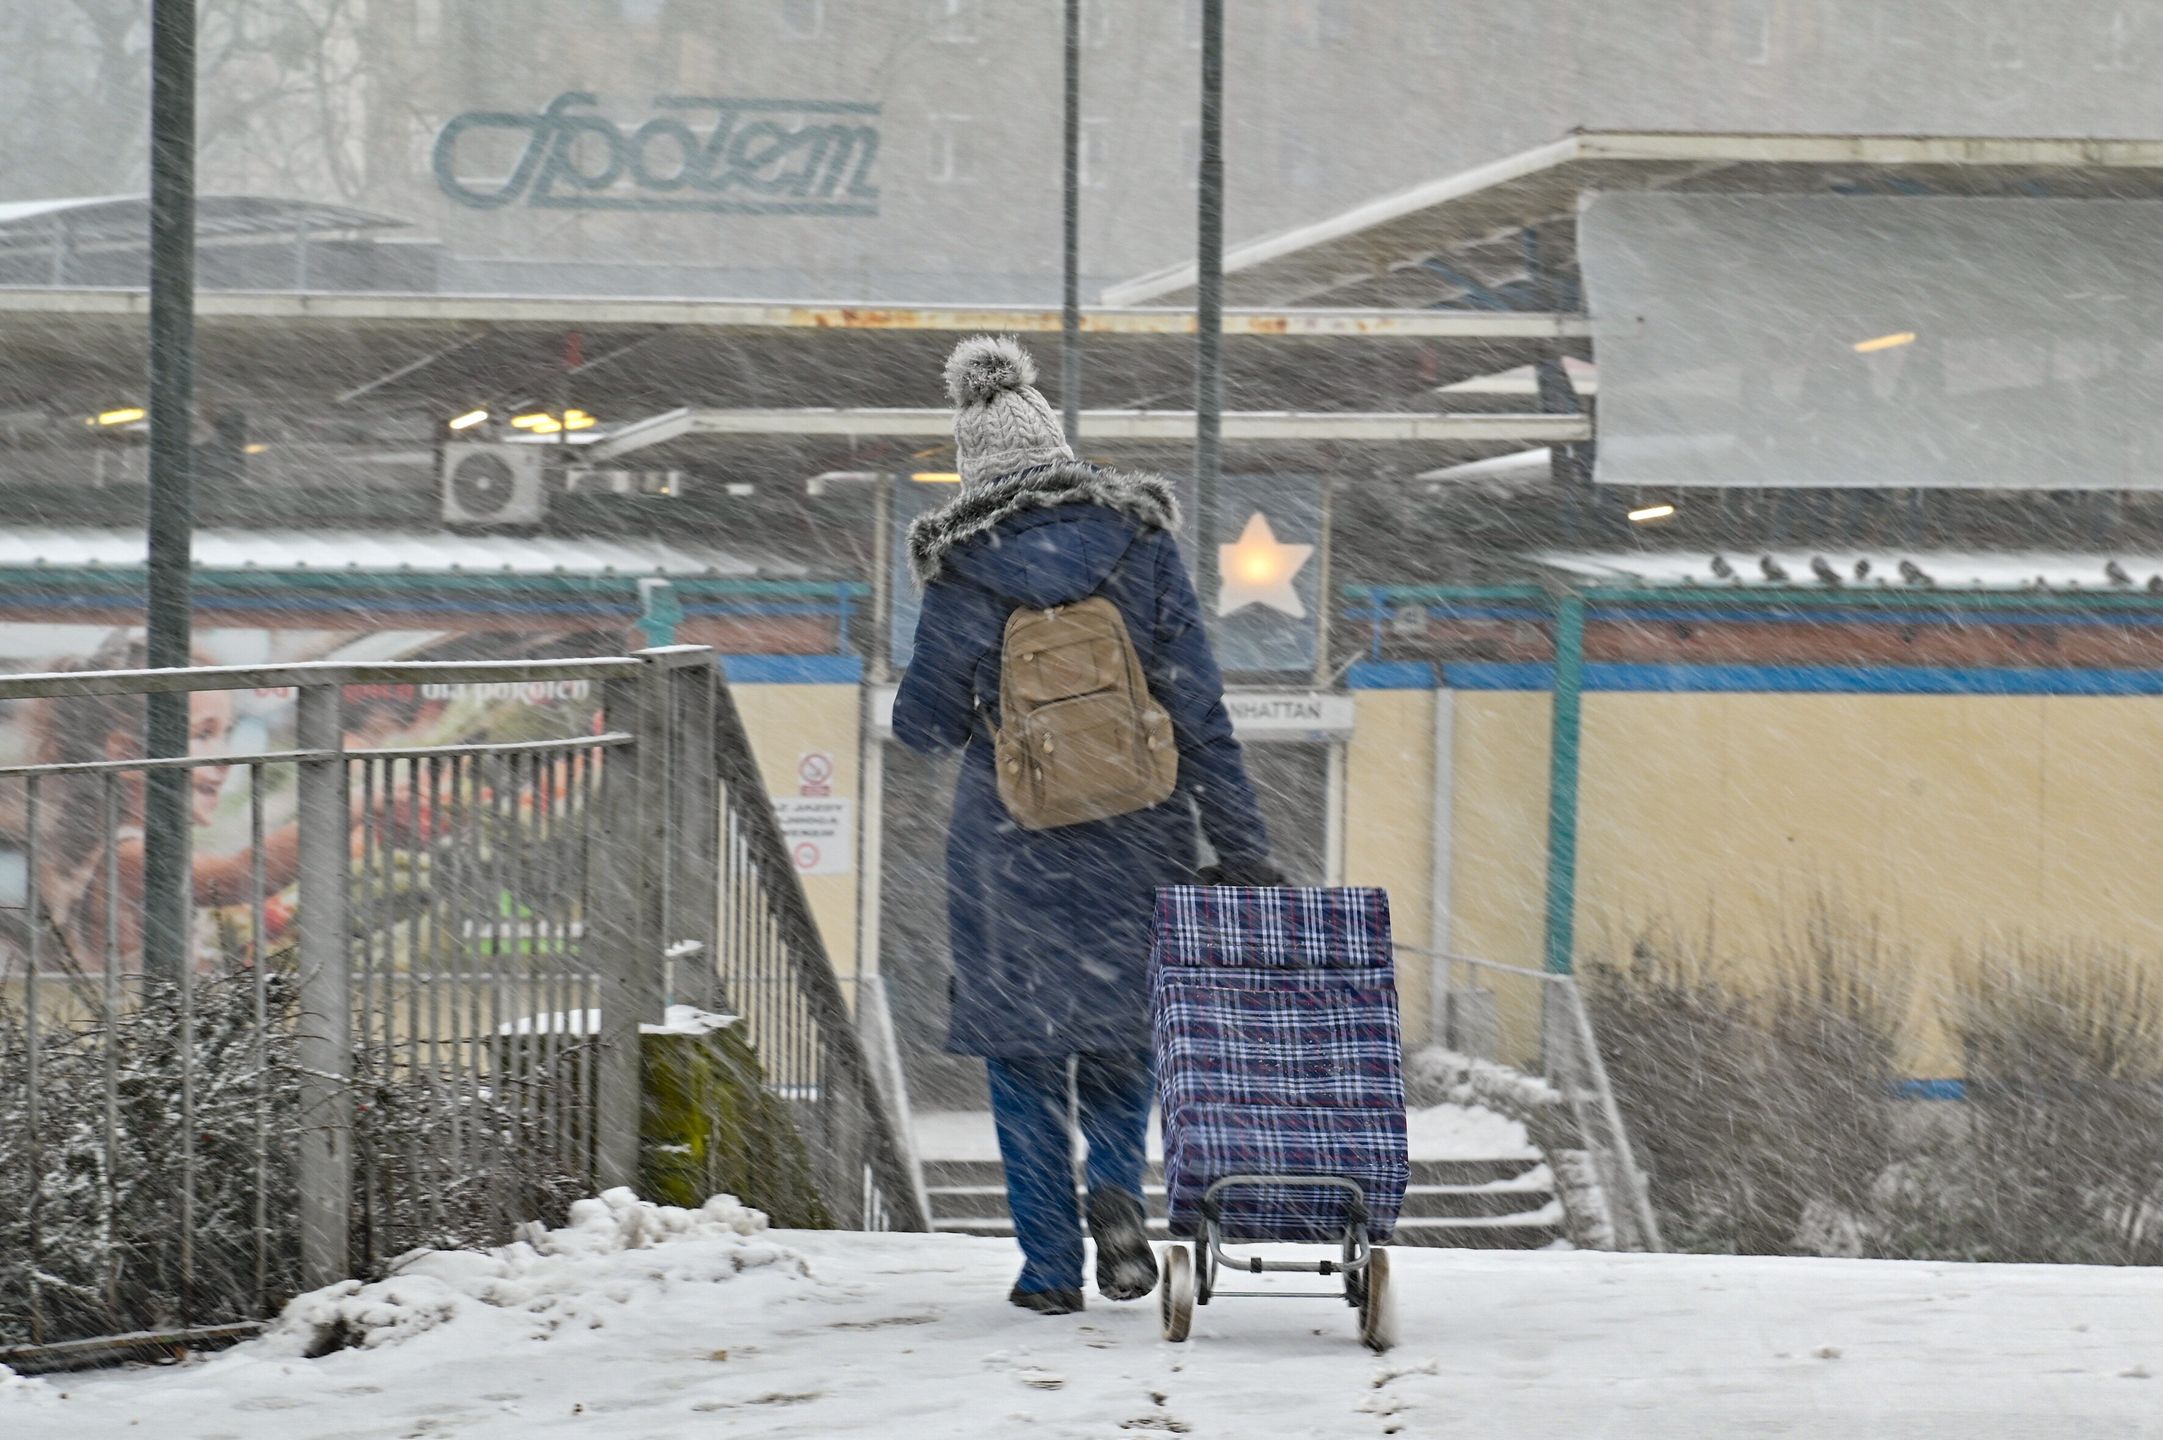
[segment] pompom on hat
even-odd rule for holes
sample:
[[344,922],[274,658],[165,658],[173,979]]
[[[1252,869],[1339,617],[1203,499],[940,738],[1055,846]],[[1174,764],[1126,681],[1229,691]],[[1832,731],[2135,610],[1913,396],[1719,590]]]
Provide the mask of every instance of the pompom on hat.
[[1034,385],[1037,371],[1032,359],[1013,337],[978,335],[958,343],[943,368],[947,387],[955,407],[954,428],[958,472],[966,489],[1030,467],[1072,461],[1075,457],[1066,440],[1058,415]]

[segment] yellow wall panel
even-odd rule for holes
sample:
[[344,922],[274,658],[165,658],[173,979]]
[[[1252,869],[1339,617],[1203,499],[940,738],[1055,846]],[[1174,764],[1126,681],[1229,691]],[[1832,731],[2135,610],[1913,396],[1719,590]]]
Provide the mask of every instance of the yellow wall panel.
[[769,793],[779,798],[800,793],[799,763],[808,752],[829,756],[834,768],[830,786],[833,796],[851,800],[851,829],[844,839],[850,851],[848,874],[806,875],[803,881],[808,901],[837,974],[843,978],[845,991],[856,974],[861,808],[860,743],[860,690],[856,685],[748,684],[734,686],[734,694]]
[[2051,697],[2042,702],[2041,822],[2039,840],[2040,898],[2034,928],[2036,938],[2089,936],[2153,953],[2163,949],[2163,763],[2163,701],[2151,698]]
[[[1434,693],[1430,690],[1362,690],[1354,693],[1355,724],[1345,755],[1345,884],[1383,886],[1390,894],[1393,935],[1398,943],[1418,949],[1429,949],[1434,783]],[[1400,955],[1398,967],[1400,1006],[1406,1035],[1415,1038],[1426,1034],[1429,1011],[1428,963],[1418,955]]]
[[[2011,939],[2123,945],[2152,959],[2163,939],[2163,773],[2163,702],[2144,698],[1603,693],[1586,696],[1580,799],[1578,922],[1580,958],[1616,949],[1650,925],[1671,925],[1743,977],[1768,977],[1777,947],[1797,938],[1808,906],[1821,898],[1880,925],[1884,957],[1927,1015],[1959,952]],[[1456,695],[1454,949],[1510,963],[1540,964],[1545,875],[1548,697],[1538,692],[1461,692]],[[1947,1037],[1927,1025],[1918,1027],[1909,1064],[1918,1075],[1958,1073]]]

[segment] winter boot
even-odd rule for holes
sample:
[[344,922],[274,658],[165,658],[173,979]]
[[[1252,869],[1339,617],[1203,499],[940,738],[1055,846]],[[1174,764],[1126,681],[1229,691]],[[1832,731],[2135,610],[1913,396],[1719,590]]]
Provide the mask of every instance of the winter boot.
[[1024,1309],[1047,1315],[1066,1315],[1083,1311],[1085,1302],[1079,1289],[1057,1289],[1045,1291],[1025,1292],[1017,1287],[1009,1295],[1009,1303]]
[[1092,1191],[1087,1198],[1088,1225],[1097,1250],[1096,1275],[1098,1290],[1108,1299],[1120,1301],[1142,1299],[1154,1290],[1158,1277],[1156,1260],[1147,1238],[1143,1206],[1136,1196],[1118,1190]]

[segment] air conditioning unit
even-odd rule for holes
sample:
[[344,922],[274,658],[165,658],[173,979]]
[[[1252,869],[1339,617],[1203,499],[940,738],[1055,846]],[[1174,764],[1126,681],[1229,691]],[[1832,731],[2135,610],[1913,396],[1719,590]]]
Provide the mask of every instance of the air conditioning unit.
[[543,484],[543,446],[515,446],[476,442],[445,443],[440,463],[441,513],[446,524],[471,526],[526,525],[540,522],[547,507]]

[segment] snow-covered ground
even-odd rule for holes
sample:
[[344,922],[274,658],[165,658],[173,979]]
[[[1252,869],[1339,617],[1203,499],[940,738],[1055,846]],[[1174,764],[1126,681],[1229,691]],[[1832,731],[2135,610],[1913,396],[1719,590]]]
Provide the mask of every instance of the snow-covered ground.
[[[193,1366],[14,1381],[0,1373],[0,1435],[15,1440],[155,1435],[176,1440],[388,1440],[394,1437],[968,1437],[1184,1434],[1196,1436],[1651,1437],[1827,1436],[1841,1440],[2163,1436],[2163,1272],[1548,1253],[1398,1251],[1402,1344],[1379,1359],[1359,1347],[1343,1304],[1221,1300],[1197,1313],[1195,1341],[1174,1347],[1158,1339],[1154,1304],[1098,1304],[1076,1317],[1028,1317],[1003,1303],[1016,1264],[1008,1242],[946,1236],[760,1232],[755,1216],[717,1201],[701,1215],[624,1200],[588,1203],[580,1224],[493,1255],[429,1256],[408,1276],[350,1293],[304,1297],[269,1337]],[[368,1344],[309,1361],[300,1352],[336,1323]]]

